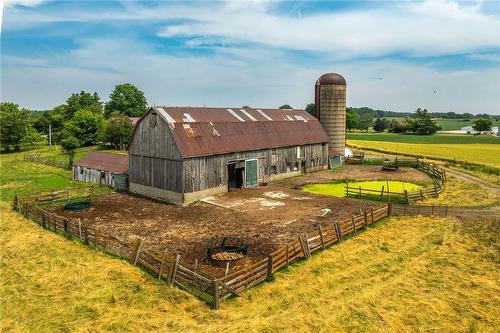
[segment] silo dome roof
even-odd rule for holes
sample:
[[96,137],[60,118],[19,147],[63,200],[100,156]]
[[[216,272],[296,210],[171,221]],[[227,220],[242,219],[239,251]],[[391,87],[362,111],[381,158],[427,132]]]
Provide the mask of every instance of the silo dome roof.
[[328,73],[321,75],[318,79],[315,85],[346,85],[346,80],[340,74],[334,73]]

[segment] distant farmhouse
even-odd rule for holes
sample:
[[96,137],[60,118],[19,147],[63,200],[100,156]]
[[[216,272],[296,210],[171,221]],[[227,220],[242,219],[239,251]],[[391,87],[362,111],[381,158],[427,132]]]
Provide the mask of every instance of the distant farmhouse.
[[[466,133],[471,133],[473,134],[478,132],[474,130],[472,126],[464,126],[466,127],[462,127],[460,131]],[[484,131],[481,133],[486,134],[490,134],[499,135],[499,130],[498,126],[494,126],[496,127],[491,127],[491,130],[489,131]]]

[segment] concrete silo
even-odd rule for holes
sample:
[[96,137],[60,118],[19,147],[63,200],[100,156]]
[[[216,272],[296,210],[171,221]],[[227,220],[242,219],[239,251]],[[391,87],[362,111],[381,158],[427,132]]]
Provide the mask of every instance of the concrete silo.
[[329,138],[329,156],[341,155],[345,154],[346,111],[346,81],[342,76],[336,73],[325,73],[316,81],[315,88],[315,98],[316,116],[322,125]]

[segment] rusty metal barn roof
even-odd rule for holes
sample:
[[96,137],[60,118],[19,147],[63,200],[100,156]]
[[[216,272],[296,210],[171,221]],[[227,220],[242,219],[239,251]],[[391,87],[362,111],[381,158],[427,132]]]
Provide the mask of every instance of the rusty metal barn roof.
[[108,171],[117,174],[122,174],[128,171],[128,155],[120,154],[116,154],[100,152],[90,152],[74,163],[75,165],[98,170],[101,171]]
[[328,137],[318,120],[303,110],[279,109],[210,108],[178,107],[156,107],[152,110],[156,110],[168,124],[180,152],[183,158],[262,149],[277,147],[292,146],[328,142]]

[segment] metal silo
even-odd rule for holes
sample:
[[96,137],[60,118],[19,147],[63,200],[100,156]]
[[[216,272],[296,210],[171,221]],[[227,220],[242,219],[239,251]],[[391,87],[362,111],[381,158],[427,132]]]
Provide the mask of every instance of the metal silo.
[[315,98],[316,116],[319,120],[329,138],[329,156],[341,155],[345,154],[346,111],[346,81],[342,76],[336,73],[325,73],[316,81],[315,88]]

